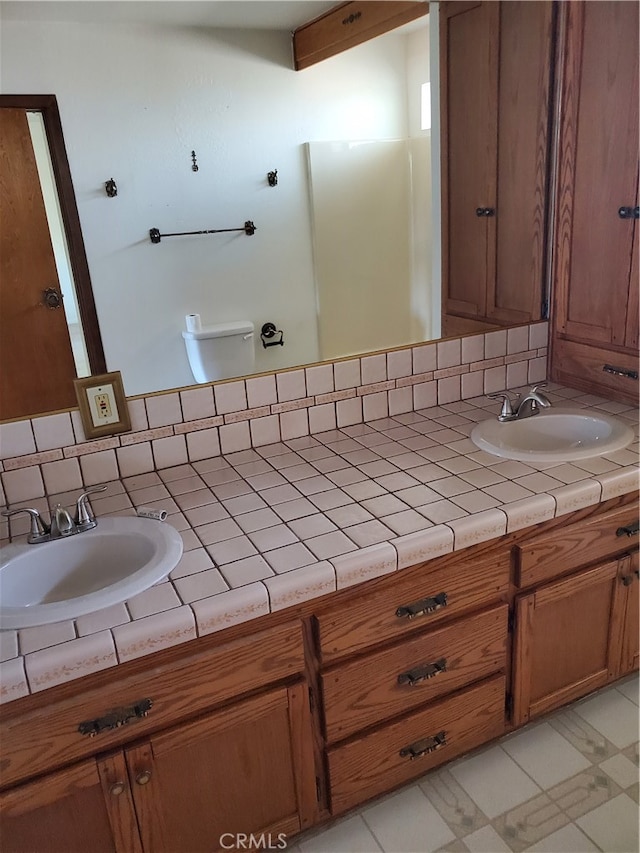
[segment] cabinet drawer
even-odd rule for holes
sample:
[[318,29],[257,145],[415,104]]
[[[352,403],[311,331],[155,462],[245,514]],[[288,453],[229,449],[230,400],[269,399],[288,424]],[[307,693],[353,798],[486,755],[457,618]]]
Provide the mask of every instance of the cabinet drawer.
[[448,618],[479,608],[505,598],[508,586],[510,555],[504,550],[494,552],[491,557],[483,556],[472,558],[451,554],[386,579],[378,591],[350,598],[342,603],[331,607],[317,617],[322,662],[326,663],[383,641],[407,635]]
[[400,0],[369,2],[356,1],[343,4],[317,19],[299,28],[294,34],[294,48],[295,68],[299,70],[417,18],[427,14],[429,5],[425,2],[400,2]]
[[516,586],[527,587],[561,575],[572,569],[627,551],[637,549],[638,533],[629,536],[622,532],[618,535],[619,530],[638,524],[639,510],[637,504],[630,504],[592,518],[587,518],[564,527],[558,528],[547,534],[536,536],[516,546]]
[[432,703],[428,708],[415,712],[402,720],[380,728],[347,744],[328,750],[332,814],[339,814],[353,806],[424,773],[434,767],[502,734],[504,730],[505,678],[498,676],[449,698]]
[[587,390],[592,393],[600,394],[610,399],[623,400],[632,404],[638,404],[639,384],[638,380],[603,371],[605,365],[638,372],[638,357],[636,353],[614,351],[605,347],[594,346],[593,343],[580,343],[557,337],[553,341],[553,380]]
[[481,613],[468,617],[453,624],[412,638],[388,649],[337,667],[322,675],[327,741],[334,742],[385,719],[402,713],[505,668],[508,606],[503,604]]
[[[293,622],[203,651],[197,651],[169,663],[154,666],[152,655],[148,659],[148,670],[127,676],[120,675],[117,667],[101,673],[103,685],[83,690],[69,697],[71,685],[63,685],[64,698],[13,716],[9,705],[4,711],[0,731],[2,754],[0,785],[7,785],[94,753],[110,749],[173,723],[188,719],[213,706],[255,689],[304,671],[304,656],[301,623]],[[101,718],[115,711],[120,717],[127,716],[130,709],[146,698],[153,703],[146,717],[133,716],[127,724],[104,730],[92,737],[79,731],[79,724]]]

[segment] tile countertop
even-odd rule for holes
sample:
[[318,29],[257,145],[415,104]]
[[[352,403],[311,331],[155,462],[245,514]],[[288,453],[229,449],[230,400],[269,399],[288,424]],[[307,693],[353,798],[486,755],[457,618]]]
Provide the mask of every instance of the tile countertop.
[[[133,514],[139,505],[164,509],[184,540],[184,555],[168,578],[126,602],[73,620],[16,631],[0,631],[0,700],[5,702],[251,619],[576,510],[638,489],[638,414],[635,408],[549,383],[545,391],[554,404],[601,409],[632,424],[636,437],[627,450],[572,463],[536,465],[502,459],[478,450],[468,437],[475,423],[497,415],[497,401],[479,397],[140,475],[108,483],[108,491],[92,498],[96,517]],[[72,496],[50,496],[51,502],[70,503]]]

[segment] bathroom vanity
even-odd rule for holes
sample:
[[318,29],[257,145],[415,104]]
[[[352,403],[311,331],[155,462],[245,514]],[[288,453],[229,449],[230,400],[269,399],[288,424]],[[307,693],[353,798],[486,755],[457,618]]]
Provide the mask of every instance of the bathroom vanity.
[[638,496],[636,491],[406,569],[8,703],[1,709],[2,773],[1,809],[3,850],[130,851],[212,851],[234,843],[228,833],[281,833],[288,837],[350,809],[551,710],[614,681],[638,667]]

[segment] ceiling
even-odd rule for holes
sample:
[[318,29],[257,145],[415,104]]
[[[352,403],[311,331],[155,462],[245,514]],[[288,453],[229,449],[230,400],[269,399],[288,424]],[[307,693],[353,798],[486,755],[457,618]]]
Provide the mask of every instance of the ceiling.
[[337,0],[249,0],[3,0],[0,4],[0,19],[18,21],[44,21],[94,23],[138,23],[223,28],[268,29],[292,31],[339,4]]

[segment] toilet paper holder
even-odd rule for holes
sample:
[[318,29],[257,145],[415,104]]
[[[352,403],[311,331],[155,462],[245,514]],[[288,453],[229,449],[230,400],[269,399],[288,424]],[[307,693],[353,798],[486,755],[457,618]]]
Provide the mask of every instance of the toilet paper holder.
[[[261,330],[261,338],[264,348],[280,345],[284,346],[283,331],[276,328],[275,324],[271,322],[263,323]],[[277,335],[281,336],[276,340],[270,340]]]

